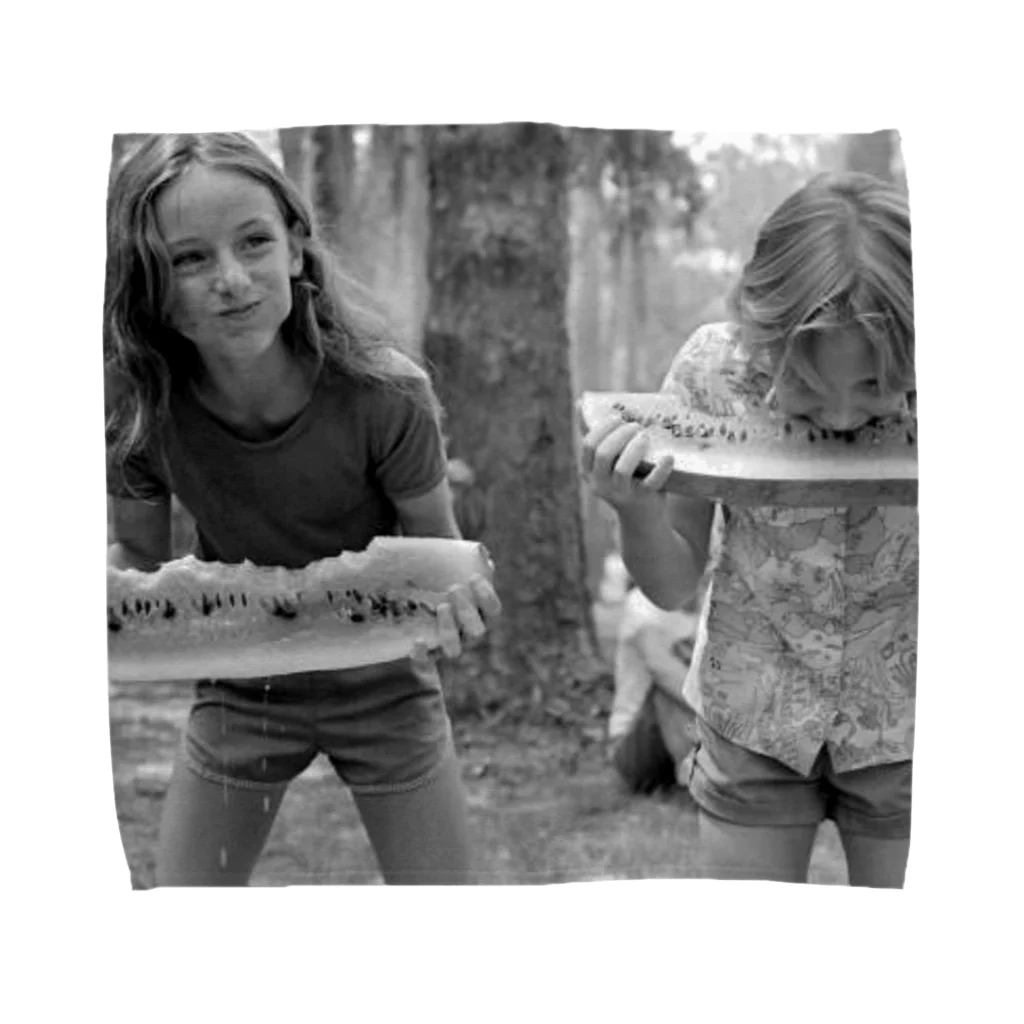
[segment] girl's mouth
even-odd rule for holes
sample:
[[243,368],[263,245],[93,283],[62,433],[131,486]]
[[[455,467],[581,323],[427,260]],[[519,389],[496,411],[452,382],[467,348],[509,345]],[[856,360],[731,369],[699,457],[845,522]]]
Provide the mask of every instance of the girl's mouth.
[[256,310],[260,303],[260,299],[251,303],[220,312],[218,316],[228,319],[243,319]]
[[838,429],[811,416],[797,416],[797,420],[802,420],[818,429],[835,435],[841,439],[850,439],[866,427],[874,425],[880,421],[877,417],[869,417],[854,425]]

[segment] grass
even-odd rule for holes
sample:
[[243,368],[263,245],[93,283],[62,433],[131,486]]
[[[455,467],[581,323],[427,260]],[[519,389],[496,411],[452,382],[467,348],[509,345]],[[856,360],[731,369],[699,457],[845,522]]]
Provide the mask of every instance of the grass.
[[[538,884],[594,880],[693,877],[697,838],[697,813],[683,789],[643,798],[626,794],[604,756],[602,744],[563,726],[522,725],[515,729],[485,730],[478,724],[457,723],[455,729],[469,803],[471,831],[482,881],[488,884]],[[133,888],[151,888],[160,812],[172,761],[188,711],[192,687],[182,684],[110,684],[110,712],[116,810]],[[253,886],[380,883],[378,869],[351,798],[321,757],[290,786],[252,881]],[[810,882],[845,885],[846,868],[837,833],[829,822],[820,832],[811,863]],[[614,635],[614,616],[603,610],[598,622],[604,640]]]

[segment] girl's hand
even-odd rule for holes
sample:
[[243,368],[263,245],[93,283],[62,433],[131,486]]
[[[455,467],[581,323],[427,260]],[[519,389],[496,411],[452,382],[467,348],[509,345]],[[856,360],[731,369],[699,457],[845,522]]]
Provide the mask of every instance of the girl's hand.
[[619,512],[664,499],[662,488],[672,472],[673,462],[671,455],[663,456],[643,479],[638,479],[633,475],[647,453],[650,442],[637,423],[622,423],[618,417],[611,417],[596,424],[583,440],[581,462],[582,471],[587,475],[596,494]]
[[[436,610],[441,652],[448,658],[457,658],[462,652],[465,645],[478,640],[485,634],[488,621],[497,618],[501,611],[500,601],[490,583],[481,576],[474,576],[467,585],[456,585],[451,588]],[[428,670],[433,668],[432,653],[425,643],[419,642],[410,656],[417,667]]]

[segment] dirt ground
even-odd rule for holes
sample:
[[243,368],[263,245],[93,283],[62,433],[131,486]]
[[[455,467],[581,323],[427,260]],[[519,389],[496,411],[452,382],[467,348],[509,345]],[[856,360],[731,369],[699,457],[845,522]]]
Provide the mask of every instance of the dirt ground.
[[[456,722],[455,731],[470,806],[472,837],[484,884],[533,884],[619,879],[692,877],[697,833],[696,811],[684,789],[644,798],[626,794],[609,766],[602,739],[603,719],[581,721],[578,715],[558,715],[557,710],[538,723],[496,727],[477,722]],[[115,805],[133,888],[151,888],[159,817],[173,757],[189,708],[192,687],[184,683],[156,684],[110,684],[110,717]],[[251,884],[258,886],[329,884],[380,884],[378,869],[351,799],[322,757],[290,786]],[[835,829],[829,824],[821,829],[811,864],[810,881],[823,884],[846,884],[845,863]],[[605,641],[614,632],[614,613],[599,614],[599,628]]]

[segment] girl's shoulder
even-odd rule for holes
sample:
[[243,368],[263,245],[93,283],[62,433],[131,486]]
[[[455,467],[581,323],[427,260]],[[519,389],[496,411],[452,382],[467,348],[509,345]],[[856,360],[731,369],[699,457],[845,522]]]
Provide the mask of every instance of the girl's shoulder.
[[413,424],[424,427],[437,418],[435,397],[430,377],[415,360],[399,349],[379,353],[373,373],[357,377],[345,369],[328,365],[321,370],[320,389],[324,395],[323,408],[342,411],[348,422],[354,422],[373,433],[400,431]]
[[716,374],[729,369],[735,370],[749,363],[749,356],[743,344],[740,327],[732,322],[724,321],[702,325],[694,330],[674,355],[666,379],[666,386],[684,370],[688,373]]
[[429,377],[425,370],[409,355],[397,347],[389,347],[382,350],[380,355],[382,366],[390,373],[400,377],[410,378],[422,383],[429,383]]
[[756,362],[744,342],[740,326],[731,322],[706,324],[694,331],[676,354],[660,390],[681,396],[690,408],[710,416],[741,415],[750,399],[763,400],[771,386],[770,376]]

